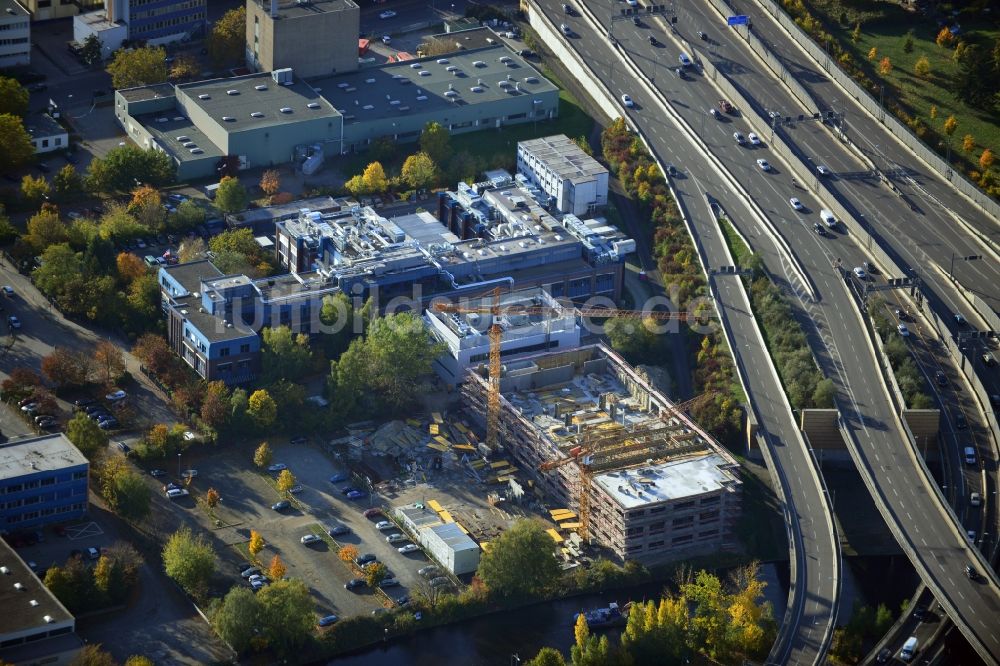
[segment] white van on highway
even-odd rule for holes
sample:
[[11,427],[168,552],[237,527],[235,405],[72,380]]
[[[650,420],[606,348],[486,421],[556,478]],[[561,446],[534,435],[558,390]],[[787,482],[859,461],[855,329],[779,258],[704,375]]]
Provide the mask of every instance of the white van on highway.
[[838,222],[831,210],[825,209],[821,209],[820,216],[825,225],[830,228],[835,228]]
[[899,653],[899,658],[904,661],[907,662],[911,661],[915,656],[918,646],[918,639],[912,636],[907,639]]

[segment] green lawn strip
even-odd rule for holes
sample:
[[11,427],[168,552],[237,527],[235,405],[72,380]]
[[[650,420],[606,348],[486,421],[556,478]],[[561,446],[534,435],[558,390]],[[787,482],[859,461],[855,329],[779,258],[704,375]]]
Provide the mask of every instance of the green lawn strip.
[[749,266],[753,254],[749,248],[731,224],[725,217],[719,220],[719,225],[723,232],[728,246],[735,262],[737,266],[744,267]]

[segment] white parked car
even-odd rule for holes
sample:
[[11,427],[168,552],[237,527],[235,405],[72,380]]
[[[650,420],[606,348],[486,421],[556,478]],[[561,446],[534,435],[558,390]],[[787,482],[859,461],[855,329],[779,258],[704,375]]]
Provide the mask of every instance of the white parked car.
[[399,553],[404,554],[415,552],[419,550],[419,546],[412,544],[407,544],[397,549]]
[[174,488],[166,491],[166,496],[170,499],[175,499],[175,498],[189,495],[189,491],[185,489],[181,488]]
[[268,466],[267,470],[270,472],[279,472],[287,469],[287,465],[283,463],[276,463]]
[[381,37],[381,41],[385,44],[390,44],[392,40],[390,35],[384,35]]
[[376,529],[380,530],[393,529],[395,526],[391,521],[383,520],[375,524]]
[[757,146],[761,145],[761,141],[759,137],[754,133],[750,132],[747,137],[749,141],[753,146]]
[[389,543],[395,543],[403,541],[407,538],[402,534],[398,533],[394,533],[386,537],[386,541]]
[[795,210],[798,211],[803,211],[803,206],[800,200],[795,197],[789,199],[790,206]]
[[771,166],[767,160],[763,159],[757,159],[756,162],[760,169],[768,173],[771,169]]
[[113,392],[106,395],[105,398],[109,401],[117,401],[125,399],[127,397],[127,393],[123,390],[118,390]]
[[314,543],[321,541],[321,539],[318,535],[312,534],[308,534],[300,537],[300,543],[308,545]]
[[390,10],[386,10],[379,14],[379,18],[384,20],[392,18],[397,15],[395,11]]
[[181,475],[182,478],[192,478],[198,476],[198,470],[194,469],[189,469],[183,471]]
[[622,102],[626,108],[634,108],[634,103],[631,97],[627,94],[623,94],[621,98]]

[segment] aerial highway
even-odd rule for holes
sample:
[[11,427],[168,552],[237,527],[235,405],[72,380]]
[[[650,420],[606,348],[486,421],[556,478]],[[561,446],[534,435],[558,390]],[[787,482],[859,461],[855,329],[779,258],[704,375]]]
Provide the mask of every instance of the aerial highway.
[[[791,526],[793,567],[797,571],[783,631],[771,654],[770,664],[821,663],[826,654],[837,614],[841,563],[828,503],[812,459],[803,442],[747,302],[736,275],[711,275],[716,300],[732,337],[732,348],[752,401],[753,409],[782,484],[789,493],[786,509]],[[724,239],[719,232],[709,198],[731,216],[751,216],[744,200],[720,184],[719,173],[703,159],[688,161],[687,156],[698,151],[677,134],[677,129],[657,107],[657,101],[638,86],[610,86],[616,98],[629,93],[639,111],[628,116],[644,132],[660,162],[680,165],[683,172],[672,184],[697,234],[710,272],[732,264]],[[567,17],[578,35],[569,41],[598,75],[624,71],[606,41],[595,36],[580,15]],[[782,263],[777,249],[764,237],[754,247],[773,263]],[[543,12],[561,22],[559,2],[542,3]]]
[[[990,621],[1000,609],[994,575],[981,582],[964,577],[966,564],[985,574],[960,525],[952,518],[927,482],[880,374],[855,298],[835,264],[838,257],[848,272],[863,259],[865,251],[839,232],[834,238],[819,237],[812,224],[823,204],[799,183],[793,183],[786,167],[769,156],[764,136],[761,146],[749,148],[735,143],[732,132],[748,134],[751,128],[740,115],[725,123],[708,114],[719,98],[713,87],[693,67],[686,78],[677,77],[673,65],[683,49],[692,55],[695,26],[682,27],[673,35],[662,18],[643,18],[638,26],[629,21],[608,22],[620,5],[605,0],[588,4],[588,17],[563,16],[557,2],[547,4],[545,13],[569,24],[574,35],[567,40],[616,97],[628,93],[636,102],[628,117],[642,131],[658,156],[686,171],[689,177],[680,181],[679,189],[691,196],[706,193],[719,198],[781,284],[783,274],[788,276],[787,286],[811,321],[810,340],[819,364],[838,387],[838,401],[851,453],[893,532],[948,613],[984,658],[1000,654],[1000,639]],[[707,158],[689,142],[682,139],[648,96],[642,80],[654,81],[656,87],[767,213],[795,251],[815,291],[815,298],[785,270],[781,255],[768,251],[769,239],[756,220],[742,213],[743,205],[725,192],[728,188],[706,168]],[[724,27],[715,34],[706,29],[709,39],[727,47],[726,59],[741,52]],[[831,160],[839,150],[845,161],[851,157],[820,124],[827,137],[816,144]],[[782,93],[781,86],[773,81],[742,83],[744,91]],[[759,63],[733,61],[732,68],[761,75]],[[768,172],[758,167],[757,159],[767,159],[774,165]],[[793,211],[789,198],[798,197],[805,211]],[[638,77],[625,62],[626,58],[642,70]],[[606,35],[611,32],[623,51],[616,50]],[[853,189],[881,187],[862,183]],[[741,113],[760,113],[751,107]],[[885,201],[878,209],[891,210]]]

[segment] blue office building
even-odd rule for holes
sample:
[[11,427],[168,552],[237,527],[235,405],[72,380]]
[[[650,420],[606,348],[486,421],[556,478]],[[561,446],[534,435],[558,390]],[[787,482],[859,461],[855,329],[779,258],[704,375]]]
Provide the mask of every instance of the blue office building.
[[62,432],[0,444],[0,530],[13,531],[81,518],[87,513],[89,462],[70,440]]
[[142,40],[153,43],[159,43],[185,37],[191,37],[204,32],[207,18],[207,0],[107,0],[106,6],[109,15],[123,20],[128,26],[128,38],[133,41]]

